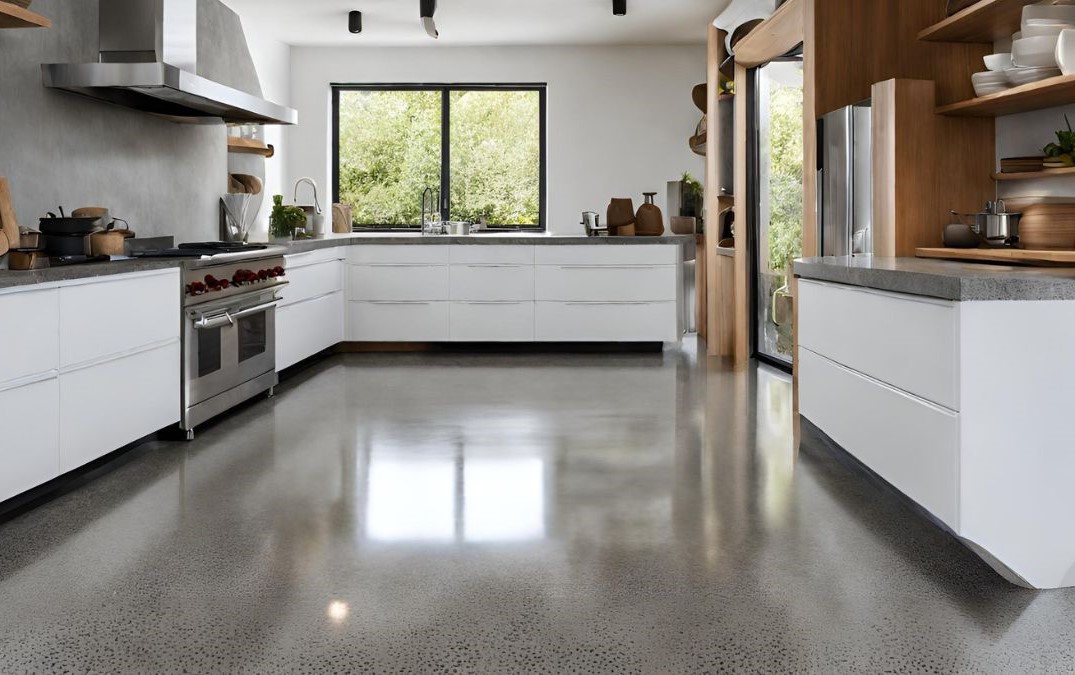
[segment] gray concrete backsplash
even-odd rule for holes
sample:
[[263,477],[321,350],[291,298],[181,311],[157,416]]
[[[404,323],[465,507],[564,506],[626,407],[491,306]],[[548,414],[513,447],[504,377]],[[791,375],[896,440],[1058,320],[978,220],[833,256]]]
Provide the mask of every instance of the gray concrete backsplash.
[[[31,8],[53,20],[53,29],[0,30],[0,175],[10,178],[14,206],[21,226],[36,227],[38,218],[61,204],[67,209],[85,206],[108,206],[114,215],[127,220],[140,237],[174,235],[180,241],[217,239],[219,235],[219,198],[227,189],[228,158],[225,126],[221,123],[206,125],[177,124],[146,114],[42,87],[41,64],[55,62],[89,62],[98,60],[97,0],[36,0]],[[262,91],[240,28],[236,40],[240,45],[223,49],[218,59],[205,59],[205,69],[219,75],[223,64],[238,63],[225,82],[256,94]],[[213,22],[223,34],[234,35],[239,19],[220,5],[219,22]]]

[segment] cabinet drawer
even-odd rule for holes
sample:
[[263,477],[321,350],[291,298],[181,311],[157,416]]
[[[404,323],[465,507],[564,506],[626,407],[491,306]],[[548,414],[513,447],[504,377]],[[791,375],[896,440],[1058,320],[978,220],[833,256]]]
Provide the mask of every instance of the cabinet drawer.
[[428,244],[416,243],[399,245],[359,245],[348,247],[347,258],[349,264],[405,263],[410,264],[449,264],[449,253],[450,245],[440,244]]
[[534,342],[535,308],[533,302],[455,302],[451,304],[450,325],[450,337],[453,342]]
[[289,283],[284,288],[281,295],[283,306],[343,290],[344,286],[344,264],[338,261],[330,261],[301,266],[293,269],[288,267],[287,279]]
[[60,288],[60,368],[85,363],[180,337],[180,277],[177,269],[161,273],[126,275]]
[[552,245],[536,246],[535,260],[538,265],[674,265],[680,262],[680,249],[678,245],[644,244],[595,244],[591,245]]
[[58,381],[54,378],[26,386],[0,392],[0,407],[8,420],[18,420],[6,426],[3,432],[4,438],[0,445],[0,502],[44,483],[59,475],[59,406]]
[[62,473],[75,469],[154,432],[178,422],[180,417],[180,343],[171,344],[60,375],[60,469]]
[[673,342],[679,339],[677,302],[600,303],[582,302],[536,302],[535,332],[537,341],[554,342]]
[[852,371],[806,349],[800,349],[798,365],[801,413],[842,447],[891,484],[957,531],[959,527],[959,420],[958,415]]
[[0,343],[10,357],[0,361],[0,390],[5,383],[54,370],[59,367],[59,290],[53,289],[42,291],[21,291],[0,296]]
[[450,340],[448,302],[396,302],[388,301],[372,302],[361,301],[348,303],[348,340],[360,342],[445,342]]
[[954,410],[959,410],[958,373],[958,308],[955,303],[880,292],[866,289],[799,280],[799,344],[829,359],[915,395]]
[[288,271],[306,266],[333,261],[342,261],[345,257],[345,249],[340,247],[321,249],[300,253],[289,254],[285,256],[286,266]]
[[444,301],[449,300],[449,286],[450,274],[448,265],[435,265],[400,263],[387,263],[383,264],[353,266],[349,267],[349,300],[356,301]]
[[533,301],[535,296],[535,269],[533,265],[478,263],[471,264],[452,264],[451,269],[451,299],[455,301]]
[[504,264],[533,265],[535,261],[535,247],[522,245],[491,245],[477,244],[475,245],[455,245],[449,246],[450,260],[453,264]]
[[276,362],[277,370],[282,370],[343,341],[344,337],[344,316],[345,310],[342,291],[282,307],[276,311]]
[[604,266],[588,265],[577,265],[537,266],[536,271],[536,299],[540,301],[595,301],[641,302],[674,301],[678,298],[679,279],[676,266],[654,266],[642,265]]

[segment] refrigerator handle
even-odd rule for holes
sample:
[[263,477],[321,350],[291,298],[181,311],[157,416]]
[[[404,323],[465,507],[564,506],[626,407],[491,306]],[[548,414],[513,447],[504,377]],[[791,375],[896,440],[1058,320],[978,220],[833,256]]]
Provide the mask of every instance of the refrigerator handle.
[[824,169],[818,167],[816,174],[815,217],[815,227],[817,234],[817,247],[816,256],[824,256],[825,247],[823,221],[824,215],[824,180],[825,178]]

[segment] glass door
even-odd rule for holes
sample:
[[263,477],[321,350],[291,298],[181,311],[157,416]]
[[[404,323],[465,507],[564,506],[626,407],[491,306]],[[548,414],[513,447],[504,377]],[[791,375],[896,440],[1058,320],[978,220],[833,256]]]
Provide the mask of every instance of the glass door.
[[793,350],[793,306],[789,283],[791,261],[802,255],[803,199],[803,65],[801,56],[788,56],[755,69],[749,101],[751,116],[751,223],[751,263],[753,271],[754,353],[761,359],[790,367]]

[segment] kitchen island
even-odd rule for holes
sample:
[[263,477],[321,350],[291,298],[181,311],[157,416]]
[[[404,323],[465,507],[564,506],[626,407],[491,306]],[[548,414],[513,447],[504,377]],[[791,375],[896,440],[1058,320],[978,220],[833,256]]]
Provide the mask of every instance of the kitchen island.
[[832,442],[909,498],[1013,583],[1034,588],[1075,586],[1075,537],[1071,536],[1075,502],[1075,455],[1070,448],[1070,419],[1075,401],[1068,393],[1075,378],[1072,338],[1075,334],[1075,270],[1028,268],[915,259],[858,257],[805,259],[794,264],[798,283],[798,382],[804,441]]

